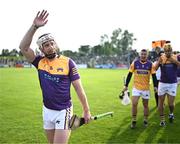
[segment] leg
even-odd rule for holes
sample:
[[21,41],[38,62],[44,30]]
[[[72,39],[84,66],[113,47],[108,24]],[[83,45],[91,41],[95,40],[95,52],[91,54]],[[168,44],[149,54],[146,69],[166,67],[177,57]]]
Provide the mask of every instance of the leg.
[[165,121],[164,112],[164,105],[165,95],[161,95],[160,97],[159,95],[159,101],[158,108],[161,120],[161,121],[160,125],[163,126],[165,125]]
[[148,122],[147,121],[149,113],[148,100],[149,99],[143,99],[144,113],[144,121]]
[[57,144],[55,143],[59,144],[57,143],[63,143],[64,144],[68,143],[68,141],[70,134],[71,131],[70,130],[56,129],[54,135],[54,143]]
[[137,113],[137,108],[139,97],[140,96],[133,96],[132,99],[132,117],[136,116],[134,117],[136,117]]
[[159,96],[159,102],[158,107],[160,115],[164,115],[164,105],[165,95],[161,95],[163,96]]
[[43,107],[43,125],[46,135],[47,139],[49,144],[53,144],[54,134],[55,130],[55,126],[53,122],[50,120],[49,116],[51,116],[52,110],[49,109],[44,106]]
[[170,112],[169,116],[169,120],[171,124],[172,123],[174,119],[174,113],[173,115],[174,108],[174,104],[175,96],[168,95],[168,103]]
[[137,109],[138,101],[140,96],[132,96],[132,119],[131,128],[135,128],[136,123]]
[[46,134],[48,141],[49,144],[53,144],[54,136],[55,130],[53,129],[51,130],[45,129]]
[[173,113],[174,109],[174,104],[175,96],[168,95],[168,102],[170,113],[170,114]]

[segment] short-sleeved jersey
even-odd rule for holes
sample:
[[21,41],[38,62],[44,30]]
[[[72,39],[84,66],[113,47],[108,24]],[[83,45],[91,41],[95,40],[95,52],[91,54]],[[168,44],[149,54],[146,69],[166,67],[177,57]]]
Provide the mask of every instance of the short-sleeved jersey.
[[50,60],[45,57],[39,56],[38,55],[32,63],[36,68],[37,68],[39,77],[40,85],[42,90],[43,98],[43,102],[46,107],[50,109],[56,110],[60,110],[65,109],[71,106],[72,105],[71,101],[70,90],[71,82],[80,78],[75,64],[72,59],[69,58],[62,55],[61,55],[52,60]]
[[133,87],[134,87],[139,90],[149,90],[150,85],[149,83],[150,79],[150,75],[153,74],[155,74],[155,70],[153,65],[151,61],[149,61],[149,60],[143,63],[140,60],[140,59],[136,60],[131,64],[129,71],[130,72],[134,73],[134,78]]
[[[160,64],[161,71],[161,75],[160,82],[167,83],[177,83],[177,65],[169,61],[165,55],[164,53],[161,57],[162,59],[162,64]],[[177,60],[177,55],[172,55],[172,59],[173,58]]]

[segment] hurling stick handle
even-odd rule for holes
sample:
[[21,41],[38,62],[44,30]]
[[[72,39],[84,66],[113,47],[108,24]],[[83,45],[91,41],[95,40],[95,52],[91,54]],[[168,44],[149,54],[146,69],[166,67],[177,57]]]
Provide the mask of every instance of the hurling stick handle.
[[113,112],[108,112],[106,113],[100,114],[93,117],[91,118],[94,120],[100,119],[100,118],[111,115],[112,116],[113,116]]

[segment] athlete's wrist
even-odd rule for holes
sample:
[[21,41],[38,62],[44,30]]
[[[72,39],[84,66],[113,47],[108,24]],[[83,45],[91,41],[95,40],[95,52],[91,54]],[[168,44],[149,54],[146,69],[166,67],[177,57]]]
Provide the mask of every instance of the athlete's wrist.
[[84,107],[83,112],[86,113],[90,112],[90,109],[89,108],[85,108]]
[[37,25],[33,23],[32,26],[34,30],[36,30],[40,27],[38,26]]

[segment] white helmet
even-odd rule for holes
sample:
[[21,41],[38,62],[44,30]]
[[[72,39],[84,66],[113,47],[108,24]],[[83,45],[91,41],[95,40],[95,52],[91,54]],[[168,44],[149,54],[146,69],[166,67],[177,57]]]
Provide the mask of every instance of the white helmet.
[[38,38],[37,42],[36,42],[40,49],[41,47],[42,49],[42,45],[46,42],[52,40],[54,41],[54,37],[49,33],[47,33],[42,35]]

